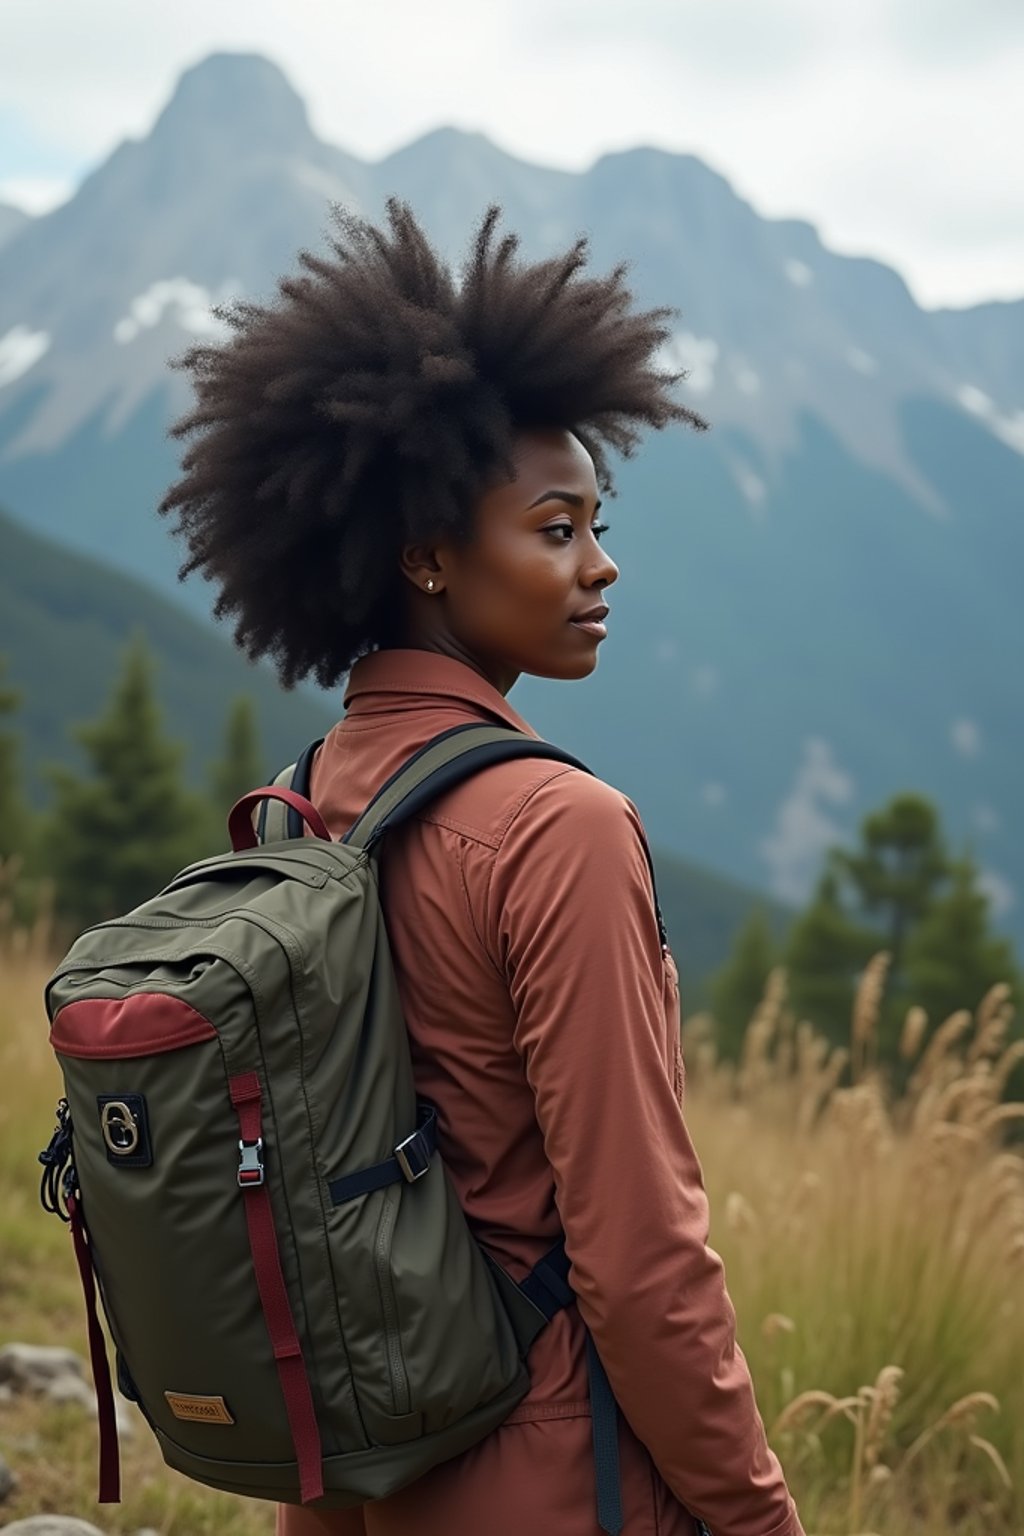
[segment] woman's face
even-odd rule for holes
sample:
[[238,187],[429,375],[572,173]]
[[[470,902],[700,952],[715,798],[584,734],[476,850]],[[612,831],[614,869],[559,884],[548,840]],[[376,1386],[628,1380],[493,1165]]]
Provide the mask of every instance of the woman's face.
[[446,542],[405,546],[400,564],[411,585],[406,644],[468,661],[505,695],[521,673],[560,679],[582,678],[595,670],[601,636],[572,621],[582,613],[604,603],[603,590],[617,579],[618,568],[600,545],[599,501],[593,462],[583,445],[569,431],[546,429],[520,432],[514,447],[515,478],[489,488],[476,504],[473,541],[465,547]]

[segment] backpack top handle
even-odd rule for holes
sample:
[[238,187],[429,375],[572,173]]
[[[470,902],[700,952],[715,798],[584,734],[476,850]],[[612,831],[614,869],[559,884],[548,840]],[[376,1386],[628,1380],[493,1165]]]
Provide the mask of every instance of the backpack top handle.
[[318,810],[307,798],[291,790],[273,785],[248,792],[233,805],[229,813],[227,827],[233,851],[237,852],[258,847],[260,840],[252,821],[252,810],[268,801],[283,802],[288,808],[289,815],[295,814],[300,826],[304,820],[318,838],[331,841],[330,833]]

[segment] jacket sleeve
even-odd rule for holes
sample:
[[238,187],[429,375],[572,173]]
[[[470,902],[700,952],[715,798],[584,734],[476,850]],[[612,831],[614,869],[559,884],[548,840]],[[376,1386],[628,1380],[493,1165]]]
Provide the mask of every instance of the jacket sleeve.
[[514,1038],[532,1091],[571,1263],[570,1280],[622,1411],[676,1497],[717,1536],[804,1536],[777,1457],[768,1446],[719,1256],[708,1246],[709,1210],[701,1167],[675,1093],[672,1030],[666,1025],[665,970],[638,812],[623,793],[578,769],[548,777],[525,800],[508,825],[494,859],[487,905],[488,940],[508,982],[515,1013]]

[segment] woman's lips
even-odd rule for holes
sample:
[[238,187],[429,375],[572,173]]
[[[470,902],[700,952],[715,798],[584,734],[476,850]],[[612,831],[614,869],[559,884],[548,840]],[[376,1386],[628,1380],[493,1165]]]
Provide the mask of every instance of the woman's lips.
[[579,620],[571,620],[570,623],[575,627],[598,638],[607,638],[607,629],[603,622],[592,620],[583,621]]

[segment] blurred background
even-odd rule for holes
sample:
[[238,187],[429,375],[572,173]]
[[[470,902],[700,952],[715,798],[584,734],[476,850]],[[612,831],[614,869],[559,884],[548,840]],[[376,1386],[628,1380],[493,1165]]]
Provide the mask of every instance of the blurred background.
[[[810,1019],[828,1050],[850,1048],[851,1017],[859,1017],[860,1070],[886,1065],[902,1088],[943,1021],[998,996],[1002,1046],[1017,1040],[1024,924],[1024,261],[1024,8],[1010,0],[869,0],[843,9],[805,0],[508,0],[324,5],[312,0],[128,7],[113,0],[4,0],[0,23],[0,853],[7,922],[43,952],[65,931],[137,902],[183,862],[221,845],[220,818],[237,793],[289,761],[341,713],[341,695],[281,690],[270,672],[241,661],[202,581],[177,582],[180,553],[155,507],[178,469],[167,427],[189,404],[185,382],[167,364],[194,340],[227,334],[211,307],[230,297],[270,299],[302,247],[326,252],[330,203],[377,218],[389,194],[406,198],[453,260],[489,201],[535,257],[589,234],[596,269],[628,259],[639,299],[679,310],[663,361],[690,374],[680,392],[713,424],[709,434],[659,433],[619,473],[605,543],[619,566],[613,626],[593,676],[573,686],[523,677],[510,698],[519,712],[635,800],[652,839],[684,1006],[722,1063],[740,1066],[767,984],[786,974],[791,1024]],[[1024,1097],[1017,1058],[1000,1075],[999,1092]]]

